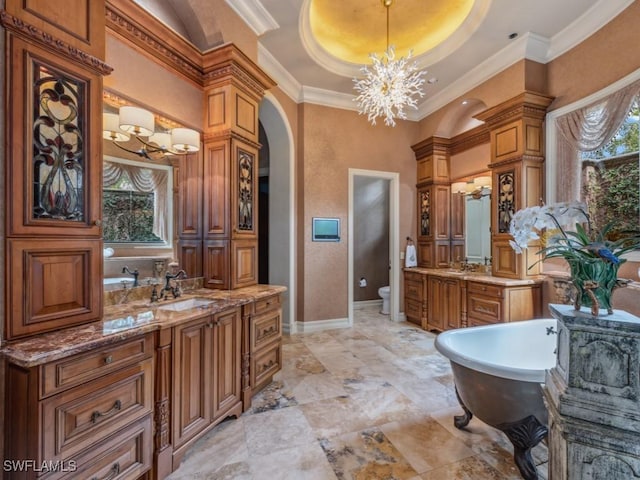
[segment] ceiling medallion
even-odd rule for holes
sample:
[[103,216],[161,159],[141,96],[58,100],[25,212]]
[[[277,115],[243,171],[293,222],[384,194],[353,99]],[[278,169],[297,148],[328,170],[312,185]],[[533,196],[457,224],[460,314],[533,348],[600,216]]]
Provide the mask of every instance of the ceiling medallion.
[[393,0],[381,0],[386,9],[387,23],[387,49],[383,54],[382,58],[375,53],[368,54],[372,61],[371,67],[363,66],[360,70],[364,75],[363,79],[353,78],[354,88],[359,94],[354,100],[358,103],[359,114],[365,114],[372,125],[376,125],[376,118],[384,117],[385,126],[396,126],[395,118],[408,119],[404,108],[412,108],[417,110],[417,100],[414,96],[425,97],[421,87],[425,83],[424,75],[428,72],[419,70],[417,62],[410,62],[412,51],[405,56],[395,61],[395,49],[393,45],[389,46],[389,9]]

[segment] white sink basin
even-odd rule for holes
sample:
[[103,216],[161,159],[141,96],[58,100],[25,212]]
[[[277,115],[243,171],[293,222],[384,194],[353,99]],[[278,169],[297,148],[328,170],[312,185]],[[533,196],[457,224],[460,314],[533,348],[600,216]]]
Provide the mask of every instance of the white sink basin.
[[205,308],[209,305],[215,302],[215,300],[203,298],[192,298],[184,300],[163,305],[158,307],[159,310],[178,311],[182,311],[195,308]]
[[103,284],[106,285],[115,285],[113,284],[121,285],[122,282],[133,283],[134,279],[131,277],[117,277],[113,278],[104,278],[103,280]]

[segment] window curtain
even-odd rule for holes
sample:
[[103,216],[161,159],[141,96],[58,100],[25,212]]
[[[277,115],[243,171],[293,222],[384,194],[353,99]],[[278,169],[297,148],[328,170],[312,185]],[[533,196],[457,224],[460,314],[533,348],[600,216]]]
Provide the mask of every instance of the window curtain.
[[166,220],[167,210],[167,189],[168,175],[166,170],[144,168],[134,165],[105,161],[103,168],[103,187],[109,187],[115,185],[122,177],[126,173],[136,190],[142,192],[154,192],[154,214],[153,233],[163,239],[168,239],[167,224]]
[[580,153],[599,149],[611,140],[624,121],[635,97],[640,91],[640,81],[636,81],[622,89],[592,104],[564,115],[556,119],[557,143],[557,162],[556,201],[569,201],[581,198],[581,168]]

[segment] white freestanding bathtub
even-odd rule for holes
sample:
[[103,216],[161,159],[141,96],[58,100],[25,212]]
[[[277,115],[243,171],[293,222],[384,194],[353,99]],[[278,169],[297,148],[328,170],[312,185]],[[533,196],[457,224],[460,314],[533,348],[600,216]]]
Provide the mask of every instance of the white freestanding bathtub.
[[546,436],[548,419],[541,386],[545,378],[545,372],[556,365],[557,323],[556,319],[539,319],[452,330],[439,334],[435,343],[437,350],[450,360],[458,397],[465,414],[454,418],[455,427],[464,428],[474,415],[486,423],[503,431],[514,445],[514,459],[524,479],[533,480],[538,478],[529,450]]

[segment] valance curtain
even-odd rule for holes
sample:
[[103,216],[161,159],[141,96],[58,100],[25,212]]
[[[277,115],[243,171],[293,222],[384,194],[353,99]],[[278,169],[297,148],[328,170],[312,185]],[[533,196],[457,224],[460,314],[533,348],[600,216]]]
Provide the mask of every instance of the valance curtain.
[[103,187],[109,187],[115,185],[122,177],[125,171],[136,190],[142,192],[154,192],[154,214],[153,233],[163,239],[167,239],[167,223],[165,220],[167,209],[167,189],[168,175],[166,170],[146,168],[142,168],[138,166],[129,164],[105,161],[103,165]]
[[581,181],[581,169],[580,152],[592,151],[600,148],[610,141],[622,124],[635,98],[640,92],[640,81],[636,81],[620,90],[592,104],[564,115],[556,119],[557,143],[557,158],[556,201],[567,201],[580,199]]

